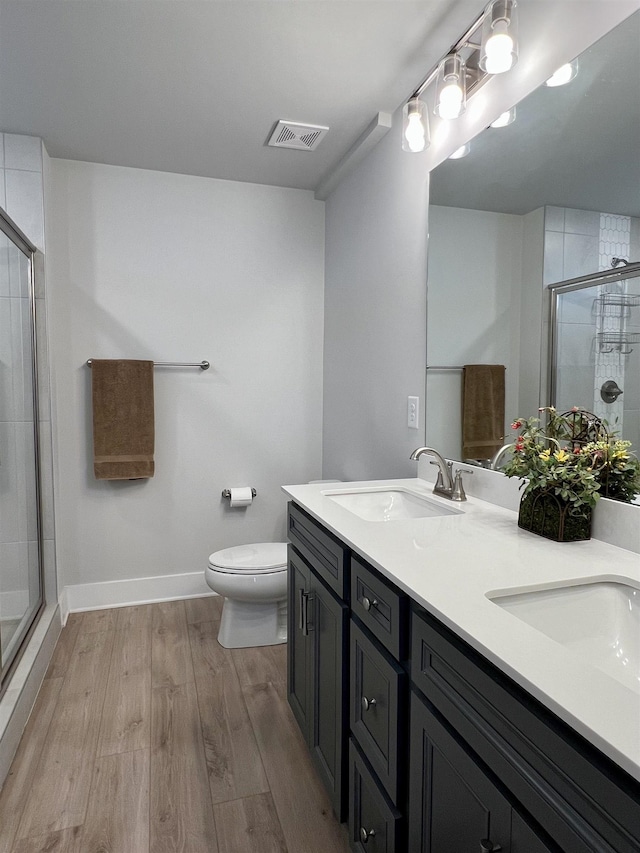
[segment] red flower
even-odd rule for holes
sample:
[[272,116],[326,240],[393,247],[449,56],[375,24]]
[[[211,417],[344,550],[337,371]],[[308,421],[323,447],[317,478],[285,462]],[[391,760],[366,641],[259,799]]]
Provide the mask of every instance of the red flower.
[[522,428],[522,422],[521,420],[517,420],[513,422],[512,421],[511,428],[515,430]]

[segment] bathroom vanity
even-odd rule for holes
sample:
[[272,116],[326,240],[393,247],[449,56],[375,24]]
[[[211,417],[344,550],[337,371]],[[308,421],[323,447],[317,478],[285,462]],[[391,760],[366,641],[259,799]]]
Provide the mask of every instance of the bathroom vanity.
[[429,484],[419,479],[370,483],[286,487],[289,503],[289,701],[340,820],[347,820],[352,850],[392,853],[457,853],[468,851],[637,853],[640,848],[640,686],[634,649],[621,674],[598,653],[609,639],[599,627],[587,654],[566,629],[571,622],[583,636],[586,625],[618,618],[612,597],[628,595],[634,623],[626,635],[617,629],[619,659],[636,635],[640,591],[640,557],[597,541],[559,545],[517,529],[515,513],[472,498],[459,508],[432,496]]

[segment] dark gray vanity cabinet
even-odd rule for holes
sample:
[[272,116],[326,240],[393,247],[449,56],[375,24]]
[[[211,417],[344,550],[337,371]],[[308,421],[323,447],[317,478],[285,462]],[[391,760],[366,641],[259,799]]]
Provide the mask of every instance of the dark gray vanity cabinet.
[[413,853],[458,853],[462,851],[483,851],[502,850],[511,853],[550,853],[550,849],[517,814],[500,788],[448,729],[435,710],[413,692],[411,700],[409,839],[407,848]]
[[309,747],[314,764],[330,795],[334,811],[340,821],[346,818],[347,739],[347,684],[348,670],[344,665],[348,657],[348,606],[327,583],[327,566],[332,567],[329,575],[332,588],[341,584],[345,575],[344,555],[347,549],[295,507],[291,506],[288,557],[288,700]]
[[354,853],[459,853],[501,850],[505,853],[640,853],[640,784],[497,668],[297,506],[290,503],[288,698],[340,820],[348,818],[350,845]]
[[[640,849],[640,784],[632,778],[431,615],[415,604],[412,613],[411,678],[414,687],[410,755],[411,800],[409,812],[410,852],[448,853],[450,848],[421,839],[432,830],[428,816],[432,803],[455,818],[455,801],[460,795],[460,783],[471,778],[469,768],[474,765],[473,780],[484,778],[469,785],[486,811],[473,830],[483,832],[486,819],[490,840],[511,853],[549,851],[560,853],[638,853]],[[510,829],[504,818],[497,820],[499,798],[489,794],[492,785],[510,807]],[[450,793],[441,796],[445,790],[443,762],[449,763]],[[440,781],[433,764],[435,750],[438,754]],[[421,792],[415,788],[423,778]]]

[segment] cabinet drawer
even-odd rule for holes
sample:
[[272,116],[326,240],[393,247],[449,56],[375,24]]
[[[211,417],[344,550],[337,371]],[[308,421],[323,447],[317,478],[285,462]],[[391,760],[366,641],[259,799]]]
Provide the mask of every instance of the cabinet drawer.
[[397,662],[371,640],[352,619],[351,630],[351,675],[350,720],[351,730],[392,801],[399,805],[402,792],[402,777],[399,771],[399,758],[403,753],[404,747],[406,696],[406,675]]
[[360,853],[401,853],[403,823],[402,817],[377,784],[366,762],[355,743],[351,739],[349,747],[349,837],[351,849]]
[[407,596],[389,583],[357,557],[351,556],[351,596],[352,610],[371,632],[391,653],[399,661],[405,660],[408,646],[409,612],[409,601]]
[[290,502],[288,509],[288,539],[308,562],[317,573],[340,598],[348,600],[348,588],[346,567],[348,558],[348,548],[298,507]]
[[510,793],[555,841],[565,853],[582,853],[586,850],[596,850],[600,853],[636,853],[640,848],[640,785],[518,685],[444,626],[416,605],[411,616],[411,679],[478,756],[498,776]]

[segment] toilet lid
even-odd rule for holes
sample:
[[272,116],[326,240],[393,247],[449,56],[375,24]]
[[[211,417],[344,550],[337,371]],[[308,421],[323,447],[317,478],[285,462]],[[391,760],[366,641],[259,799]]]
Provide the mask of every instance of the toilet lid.
[[209,556],[209,565],[218,570],[233,572],[241,572],[245,571],[253,573],[270,572],[286,568],[287,562],[287,543],[255,543],[236,546],[215,552]]

